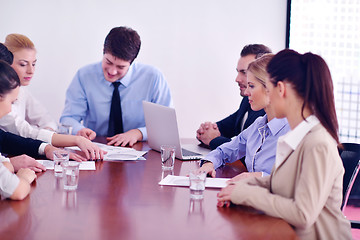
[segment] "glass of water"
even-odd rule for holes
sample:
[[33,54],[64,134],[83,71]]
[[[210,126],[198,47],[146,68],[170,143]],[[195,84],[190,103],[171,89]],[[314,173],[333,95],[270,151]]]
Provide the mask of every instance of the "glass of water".
[[189,179],[190,185],[189,184],[190,194],[190,198],[193,199],[203,199],[203,193],[205,189],[206,175],[207,175],[205,171],[194,170],[192,171],[191,171],[189,175]]
[[79,168],[80,162],[72,161],[66,161],[62,163],[63,171],[63,182],[64,190],[70,190],[68,191],[76,190],[78,186],[79,176]]
[[72,133],[72,126],[64,124],[60,124],[62,123],[58,124],[58,128],[56,132],[60,134],[71,135]]
[[62,177],[63,173],[62,162],[67,161],[69,161],[69,152],[65,150],[61,149],[59,150],[55,150],[53,153],[54,169],[54,173],[55,177]]
[[162,169],[165,170],[172,170],[174,169],[175,155],[176,146],[166,145],[162,145],[160,148],[162,165]]

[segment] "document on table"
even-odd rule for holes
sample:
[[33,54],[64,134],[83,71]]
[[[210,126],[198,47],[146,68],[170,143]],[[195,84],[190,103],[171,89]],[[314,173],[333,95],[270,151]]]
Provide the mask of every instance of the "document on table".
[[[132,148],[127,147],[111,146],[105,144],[99,143],[94,143],[97,145],[103,150],[107,152],[107,153],[104,157],[104,161],[122,161],[143,160],[147,160],[142,156],[147,153],[147,151],[138,151]],[[78,150],[80,151],[81,150],[77,147],[69,147],[68,149]]]
[[[94,161],[82,161],[79,166],[79,170],[96,170],[95,163]],[[50,160],[35,160],[40,163],[46,167],[46,169],[53,170],[54,168],[54,162]]]
[[[160,184],[158,185],[178,186],[188,186],[190,185],[189,181],[189,177],[184,176],[180,176],[168,175],[158,183]],[[223,188],[227,186],[227,181],[231,179],[229,178],[206,178],[205,185],[205,187],[212,188]]]
[[107,151],[107,153],[104,157],[104,161],[114,161],[119,160],[123,161],[132,160],[147,160],[141,156],[147,153],[147,151],[138,151],[132,148],[127,147],[113,146],[105,145],[107,144],[96,143],[102,150]]

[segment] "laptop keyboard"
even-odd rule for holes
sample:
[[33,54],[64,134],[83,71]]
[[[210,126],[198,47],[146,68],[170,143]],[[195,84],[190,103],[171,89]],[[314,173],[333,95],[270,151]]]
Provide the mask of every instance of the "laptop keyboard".
[[201,154],[190,151],[183,148],[182,147],[182,152],[183,156],[201,156]]

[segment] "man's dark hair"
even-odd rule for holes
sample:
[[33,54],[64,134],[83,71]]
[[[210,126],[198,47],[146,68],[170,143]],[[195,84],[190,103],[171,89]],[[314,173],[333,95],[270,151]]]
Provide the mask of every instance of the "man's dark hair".
[[126,27],[114,27],[105,38],[103,54],[108,53],[118,58],[132,63],[137,56],[139,52],[141,44],[140,37],[136,31],[130,28]]
[[10,65],[13,63],[13,55],[7,48],[4,44],[0,43],[0,60],[2,60],[6,62]]
[[250,45],[246,45],[242,50],[240,56],[243,57],[250,55],[255,55],[255,57],[256,59],[263,55],[267,53],[272,53],[272,50],[268,47],[262,44],[248,44]]

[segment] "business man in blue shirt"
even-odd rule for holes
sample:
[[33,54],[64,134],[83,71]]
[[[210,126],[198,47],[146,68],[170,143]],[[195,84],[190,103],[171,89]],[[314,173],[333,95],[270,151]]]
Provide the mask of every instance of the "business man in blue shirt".
[[[65,106],[59,122],[73,126],[73,134],[84,136],[91,140],[97,136],[107,136],[109,145],[131,146],[138,141],[147,140],[147,134],[142,105],[143,100],[160,104],[166,106],[172,106],[172,100],[169,87],[162,73],[157,69],[151,66],[134,62],[140,49],[141,41],[137,32],[130,28],[124,27],[114,27],[105,38],[102,62],[95,63],[81,68],[76,74],[67,90]],[[116,118],[114,125],[110,114],[114,115],[113,106],[119,109],[115,111],[122,114]],[[121,104],[113,104],[116,94],[118,99]],[[112,128],[119,128],[116,131]]]
[[247,85],[246,71],[250,62],[251,62],[265,53],[271,53],[271,49],[264,45],[260,44],[249,44],[244,47],[241,52],[236,69],[238,74],[235,80],[239,86],[240,90],[240,94],[243,98],[240,105],[239,109],[234,113],[220,121],[214,123],[208,122],[202,123],[197,131],[197,139],[204,144],[209,146],[212,150],[224,143],[231,141],[231,138],[237,135],[252,124],[256,118],[265,114],[264,110],[256,111],[252,110],[249,103],[248,98],[245,94],[245,92]]

